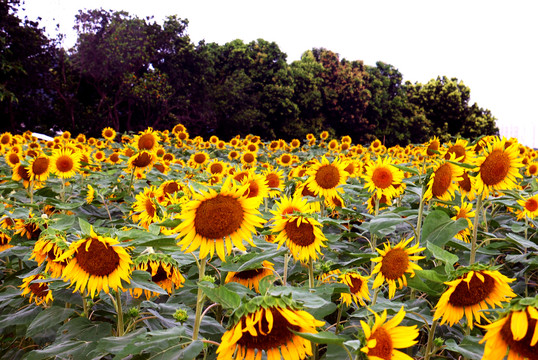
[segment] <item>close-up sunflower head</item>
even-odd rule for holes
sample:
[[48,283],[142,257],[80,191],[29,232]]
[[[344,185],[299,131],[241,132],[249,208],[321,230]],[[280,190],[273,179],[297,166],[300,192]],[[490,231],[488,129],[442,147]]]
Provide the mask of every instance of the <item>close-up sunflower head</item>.
[[427,185],[427,188],[424,194],[424,199],[429,200],[433,198],[446,201],[450,201],[454,198],[458,183],[458,182],[463,180],[463,168],[451,162],[451,161],[455,161],[455,154],[451,154],[450,160],[450,161],[444,161],[437,162],[434,166]]
[[502,274],[497,270],[492,269],[488,266],[480,264],[474,264],[470,267],[461,267],[457,269],[454,275],[455,279],[444,283],[449,286],[441,296],[435,308],[434,320],[441,318],[440,324],[448,323],[451,326],[457,323],[465,316],[467,321],[467,326],[472,329],[475,321],[480,323],[482,318],[487,320],[486,313],[484,310],[495,307],[503,307],[502,303],[508,301],[516,295],[508,285],[516,279],[510,279]]
[[380,156],[377,160],[369,162],[364,172],[363,177],[366,182],[365,187],[369,192],[374,193],[380,198],[384,195],[390,200],[398,194],[398,190],[396,186],[401,183],[404,177],[404,172],[392,165],[392,159],[388,157],[382,158]]
[[60,236],[49,236],[38,240],[37,240],[32,251],[30,258],[36,261],[39,266],[44,262],[46,262],[45,273],[49,273],[52,278],[58,278],[62,276],[63,271],[67,265],[67,261],[58,261],[57,259],[61,257],[69,248],[69,246],[64,237]]
[[317,161],[309,167],[306,173],[309,177],[305,182],[306,187],[317,196],[330,197],[334,197],[340,192],[342,192],[341,186],[345,184],[349,174],[345,171],[346,165],[338,158],[334,159],[331,163],[324,155],[320,161]]
[[42,274],[38,274],[34,275],[31,275],[23,279],[23,283],[19,287],[22,289],[21,296],[28,297],[29,295],[29,301],[30,303],[34,302],[36,305],[49,304],[54,300],[52,292],[49,288],[49,283],[41,280],[44,280],[48,278]]
[[310,341],[295,333],[307,333],[316,334],[318,328],[326,322],[317,320],[310,314],[302,309],[289,297],[261,296],[254,298],[234,312],[233,324],[224,334],[217,350],[218,360],[234,359],[239,360],[251,360],[260,359],[265,355],[269,359],[301,360],[312,355],[312,346]]
[[70,148],[62,148],[54,151],[51,157],[51,171],[57,176],[64,179],[72,178],[76,173],[80,171],[82,156],[82,152],[77,152]]
[[349,293],[341,293],[340,300],[348,306],[350,306],[352,302],[357,306],[366,306],[365,301],[370,301],[370,296],[368,286],[368,281],[370,277],[365,277],[356,271],[347,271],[339,275],[338,282],[347,285],[349,288]]
[[269,276],[272,276],[274,272],[274,265],[271,261],[264,260],[259,267],[254,268],[240,271],[237,272],[229,271],[225,279],[225,283],[235,282],[241,284],[250,289],[252,289],[258,293],[259,293],[259,285],[261,280]]

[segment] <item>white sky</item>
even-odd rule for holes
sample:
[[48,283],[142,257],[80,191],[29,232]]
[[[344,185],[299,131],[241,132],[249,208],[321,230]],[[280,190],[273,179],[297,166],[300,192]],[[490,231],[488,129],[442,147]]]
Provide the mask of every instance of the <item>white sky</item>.
[[247,42],[260,38],[277,43],[281,50],[288,55],[288,62],[299,59],[303,52],[314,47],[324,47],[349,60],[362,60],[368,65],[375,65],[376,61],[383,61],[394,66],[403,74],[404,80],[424,83],[438,76],[456,77],[471,88],[471,102],[490,110],[498,120],[497,124],[505,135],[519,137],[520,141],[530,146],[538,146],[536,126],[538,115],[534,105],[538,100],[538,71],[534,70],[538,62],[538,0],[453,0],[449,1],[431,0],[286,0],[259,1],[253,0],[173,0],[167,1],[111,0],[25,0],[25,12],[19,12],[20,17],[27,15],[32,21],[41,16],[40,24],[46,28],[50,36],[55,35],[55,24],[60,23],[60,33],[68,34],[64,46],[71,47],[77,38],[72,29],[75,15],[81,9],[124,10],[139,17],[152,16],[160,23],[168,15],[176,14],[181,18],[190,20],[187,32],[194,44],[203,39],[221,44],[237,39]]

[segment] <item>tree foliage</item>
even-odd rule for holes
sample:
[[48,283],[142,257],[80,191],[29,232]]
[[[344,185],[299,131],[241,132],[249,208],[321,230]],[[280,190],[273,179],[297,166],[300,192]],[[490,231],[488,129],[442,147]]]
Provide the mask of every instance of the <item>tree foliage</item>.
[[496,133],[495,119],[491,112],[475,104],[469,105],[470,89],[459,80],[440,77],[425,84],[403,82],[402,74],[392,65],[379,62],[374,66],[364,65],[362,61],[341,59],[337,53],[323,48],[315,48],[304,52],[300,60],[287,64],[287,56],[276,43],[260,39],[246,43],[239,39],[223,44],[201,42],[193,45],[187,33],[188,21],[171,15],[161,25],[150,18],[139,18],[122,11],[117,12],[100,9],[80,11],[76,17],[77,43],[72,49],[63,50],[56,40],[47,38],[37,22],[23,21],[16,16],[17,6],[6,0],[0,0],[1,31],[0,36],[0,107],[3,130],[21,131],[32,125],[32,129],[46,133],[61,130],[97,135],[93,131],[109,125],[118,131],[136,131],[147,128],[166,129],[179,122],[184,124],[192,135],[216,135],[225,139],[254,132],[266,139],[281,138],[286,139],[303,138],[309,133],[318,134],[326,130],[335,136],[351,135],[353,141],[364,143],[379,137],[387,146],[425,141],[434,134],[444,139],[453,136],[471,137]]

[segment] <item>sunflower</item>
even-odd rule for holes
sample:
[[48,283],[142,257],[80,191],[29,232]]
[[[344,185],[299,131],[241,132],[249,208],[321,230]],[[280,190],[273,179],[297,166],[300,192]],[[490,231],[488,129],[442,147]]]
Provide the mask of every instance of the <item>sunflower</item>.
[[205,165],[209,160],[209,156],[207,153],[199,151],[192,154],[188,162],[192,168],[196,169]]
[[51,161],[48,156],[42,154],[30,159],[28,165],[26,169],[30,175],[30,181],[34,181],[41,182],[45,181],[48,177],[51,169]]
[[240,160],[244,167],[253,167],[257,162],[257,158],[256,153],[247,151],[241,154]]
[[426,150],[426,155],[431,157],[435,157],[439,151],[440,145],[439,137],[435,136],[427,143]]
[[[427,188],[424,194],[424,199],[427,200],[434,198],[446,201],[449,201],[453,199],[455,190],[457,189],[457,182],[462,181],[463,170],[464,169],[447,161],[444,162],[439,162],[435,165],[427,185]],[[451,161],[455,160],[454,155],[451,155]]]
[[87,186],[87,194],[85,198],[87,203],[87,204],[91,204],[94,200],[95,194],[95,190],[89,183]]
[[146,171],[149,172],[155,163],[157,156],[152,152],[143,150],[131,156],[128,161],[128,171],[133,172],[134,170],[134,175],[138,177],[143,177]]
[[[267,359],[300,360],[312,355],[312,347],[310,341],[295,334],[294,332],[307,333],[317,333],[316,327],[324,325],[324,321],[318,321],[311,315],[303,310],[299,310],[291,300],[273,297],[272,303],[277,303],[271,306],[264,304],[256,306],[254,301],[260,299],[256,298],[238,311],[243,314],[236,316],[235,325],[224,333],[217,351],[217,360],[235,359],[240,360],[253,360],[262,358],[262,352],[266,353]],[[246,311],[249,307],[254,311]]]
[[223,161],[217,160],[216,159],[212,161],[207,165],[206,170],[209,174],[214,175],[221,175],[225,174],[227,169],[229,165]]
[[284,189],[283,170],[274,170],[268,169],[263,171],[263,175],[265,176],[266,181],[269,188],[269,196],[273,198],[281,194]]
[[379,158],[374,162],[370,162],[363,177],[366,181],[366,189],[370,192],[374,192],[380,199],[384,194],[389,199],[395,197],[398,192],[395,186],[396,185],[401,183],[404,177],[404,173],[389,162],[393,161],[388,157],[383,158],[385,159]]
[[517,218],[518,219],[524,218],[525,216],[528,218],[534,219],[538,214],[538,194],[535,195],[527,199],[519,200],[516,202],[524,209],[518,213]]
[[159,147],[160,136],[150,127],[145,131],[140,133],[134,137],[133,142],[134,147],[141,152],[145,150],[151,152],[155,152]]
[[130,282],[131,267],[132,261],[130,256],[123,247],[118,246],[119,240],[108,237],[103,237],[96,234],[92,228],[89,237],[83,238],[78,241],[71,243],[70,247],[63,255],[56,259],[56,261],[67,261],[67,265],[62,274],[63,281],[70,281],[76,286],[73,292],[80,291],[83,295],[86,290],[92,298],[103,290],[107,293],[111,290],[119,291],[123,289],[122,280]]
[[345,184],[348,176],[347,172],[344,170],[346,165],[338,158],[331,163],[326,157],[322,157],[321,163],[317,161],[312,165],[310,166],[306,173],[309,177],[305,182],[306,187],[316,195],[327,197],[335,197],[338,193],[343,191],[337,187]]
[[67,148],[62,148],[54,151],[51,157],[51,171],[57,176],[63,179],[67,179],[73,177],[80,169],[80,163],[82,158],[82,154],[71,149]]
[[[146,271],[150,273],[152,277],[152,282],[156,284],[165,290],[171,295],[175,289],[182,287],[185,282],[185,279],[180,272],[178,262],[172,258],[169,254],[156,253],[147,254],[141,255],[134,260],[134,269],[139,270]],[[143,291],[145,296],[148,300],[152,297],[159,296],[160,294],[146,289],[134,288],[129,290],[134,297],[139,298]]]
[[271,219],[274,221],[277,221],[281,219],[286,219],[290,215],[297,213],[305,214],[314,212],[311,206],[308,202],[306,198],[299,196],[288,197],[285,195],[280,196],[280,203],[278,200],[275,202],[276,210],[269,210],[275,216]]
[[464,268],[458,269],[458,272],[463,274],[456,279],[445,283],[449,287],[441,296],[437,304],[434,319],[442,318],[440,324],[448,323],[451,327],[465,316],[467,320],[468,326],[472,329],[474,323],[473,316],[479,324],[482,317],[486,319],[485,314],[482,310],[497,306],[502,307],[502,302],[516,296],[508,284],[516,279],[510,279],[503,275],[498,270],[488,270],[482,266],[485,269],[479,270],[474,270],[470,268]]
[[26,276],[23,280],[23,284],[19,286],[22,290],[21,296],[25,296],[30,295],[29,303],[33,302],[37,305],[46,304],[52,303],[53,299],[52,291],[50,290],[47,282],[34,282],[34,281],[46,279],[46,277],[41,274]]
[[464,171],[462,175],[462,180],[458,181],[458,188],[462,197],[462,198],[466,196],[469,201],[473,201],[476,197],[476,177],[472,176],[470,176],[468,172]]
[[462,241],[469,243],[469,239],[470,233],[473,227],[473,225],[470,219],[475,217],[475,213],[472,209],[472,203],[463,202],[461,206],[453,206],[457,213],[452,219],[455,220],[462,218],[466,219],[468,227],[464,229],[459,231],[454,237]]
[[244,177],[241,181],[241,185],[248,185],[248,187],[243,195],[247,198],[257,199],[259,206],[269,195],[269,188],[265,176],[258,174],[254,172],[251,172],[248,177]]
[[225,283],[236,282],[241,284],[250,289],[254,289],[259,294],[259,284],[262,279],[268,276],[273,275],[274,270],[273,263],[269,261],[265,260],[261,263],[261,267],[252,269],[235,272],[229,271],[226,277]]
[[31,211],[26,219],[15,219],[15,223],[14,228],[15,234],[20,234],[20,236],[26,236],[28,240],[37,240],[39,237],[42,231],[39,225],[40,219],[33,216],[35,215]]
[[337,207],[343,208],[345,205],[344,201],[342,197],[338,195],[334,195],[336,196],[329,197],[324,199],[324,203],[327,208],[332,211]]
[[412,261],[423,259],[425,256],[411,255],[422,251],[426,248],[420,248],[418,243],[411,247],[407,248],[405,247],[413,240],[414,236],[407,240],[403,240],[393,247],[389,242],[386,243],[383,250],[377,249],[380,256],[372,259],[371,262],[377,262],[371,274],[378,274],[375,279],[373,285],[373,289],[378,288],[386,281],[389,286],[389,299],[394,298],[398,281],[398,288],[401,289],[407,285],[406,273],[410,274],[410,278],[415,276],[414,270],[422,270],[422,268]]
[[0,144],[3,146],[7,146],[11,145],[13,139],[13,135],[9,132],[5,132],[0,135]]
[[[375,210],[376,194],[374,193],[368,200],[366,203],[367,207],[367,210],[369,214],[375,214]],[[380,197],[379,204],[379,209],[386,207],[393,205],[392,204],[391,200],[389,199],[384,195]]]
[[0,231],[0,252],[1,252],[13,247],[14,246],[10,244],[11,238],[8,234],[2,231]]
[[538,163],[537,161],[533,161],[528,163],[526,169],[525,174],[528,176],[536,176],[538,173]]
[[178,233],[177,237],[183,239],[177,243],[182,246],[182,251],[191,252],[200,248],[200,258],[205,258],[210,254],[211,258],[216,250],[220,260],[225,260],[225,243],[227,255],[231,253],[234,244],[241,251],[247,250],[241,240],[245,240],[254,247],[251,237],[256,227],[261,227],[265,221],[258,216],[258,200],[253,198],[249,199],[243,197],[248,185],[237,187],[229,176],[222,185],[219,193],[212,189],[193,195],[193,199],[183,207],[179,219],[184,220],[173,230]]
[[374,313],[375,319],[375,323],[371,328],[367,323],[361,320],[361,324],[365,337],[366,345],[359,350],[367,354],[368,359],[375,360],[413,360],[408,355],[396,349],[400,349],[410,347],[416,344],[419,332],[416,326],[398,326],[404,318],[406,314],[402,307],[398,313],[391,319],[387,321],[387,312],[385,309],[380,317],[377,313]]
[[5,159],[8,165],[12,168],[13,168],[18,164],[21,162],[21,158],[19,154],[17,152],[10,150],[5,155]]
[[102,137],[111,142],[115,139],[116,135],[117,135],[115,130],[109,127],[107,127],[102,130]]
[[284,167],[288,167],[288,166],[292,165],[293,157],[291,154],[287,153],[282,153],[276,160],[277,164]]
[[132,205],[132,208],[135,213],[133,216],[133,221],[137,221],[139,225],[147,229],[152,224],[161,220],[161,216],[159,216],[159,207],[157,202],[156,195],[157,188],[154,186],[149,186],[151,187],[146,187],[139,193],[135,196],[135,201]]
[[322,225],[316,219],[300,215],[291,215],[284,217],[275,219],[272,232],[279,235],[273,241],[279,244],[278,249],[284,242],[295,259],[305,263],[311,260],[316,260],[321,252],[321,247],[326,247],[325,243],[327,240],[322,231]]
[[521,308],[523,306],[518,306],[517,308],[511,309],[505,316],[490,324],[481,326],[488,331],[480,342],[485,344],[483,359],[494,360],[503,360],[507,354],[509,360],[513,360],[536,359],[538,347],[536,345],[538,341],[538,309],[533,306],[528,306]]
[[39,267],[46,260],[46,265],[45,272],[50,273],[50,277],[57,278],[62,277],[62,273],[67,264],[67,261],[55,261],[60,257],[68,250],[69,246],[63,237],[59,236],[54,236],[56,237],[37,240],[32,251],[30,258],[35,260]]
[[187,186],[183,184],[177,180],[167,180],[160,184],[155,193],[155,197],[158,203],[164,206],[168,206],[170,203],[172,198],[179,196],[185,196],[190,197],[191,193]]
[[477,164],[479,171],[476,180],[477,193],[482,194],[483,198],[487,197],[491,192],[496,192],[515,188],[517,184],[517,178],[522,176],[519,171],[519,168],[523,167],[522,160],[519,155],[518,144],[514,142],[510,146],[506,146],[506,140],[504,137],[501,141],[497,136],[484,150],[484,154],[477,159]]
[[472,146],[468,145],[468,141],[463,139],[457,139],[453,145],[450,141],[447,149],[444,153],[443,158],[446,160],[452,160],[451,157],[453,156],[455,160],[462,163],[473,164],[475,155],[474,151]]
[[338,282],[347,285],[349,288],[350,293],[342,293],[340,298],[345,304],[349,306],[353,302],[358,306],[365,306],[365,300],[370,301],[368,286],[368,281],[369,277],[365,277],[361,276],[358,272],[351,271],[340,274]]

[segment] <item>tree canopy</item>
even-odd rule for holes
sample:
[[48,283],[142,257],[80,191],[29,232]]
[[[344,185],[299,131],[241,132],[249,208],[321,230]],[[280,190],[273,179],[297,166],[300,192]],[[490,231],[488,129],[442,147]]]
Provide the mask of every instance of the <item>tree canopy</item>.
[[77,43],[71,50],[60,48],[58,39],[48,39],[38,23],[17,18],[17,3],[0,0],[0,114],[5,120],[0,125],[2,131],[20,132],[29,129],[45,133],[63,130],[92,134],[94,130],[109,126],[118,131],[138,131],[145,128],[168,129],[178,123],[184,124],[192,135],[216,135],[224,139],[253,132],[268,140],[276,138],[291,139],[327,131],[336,136],[350,135],[355,142],[368,142],[378,138],[388,145],[422,142],[435,135],[445,139],[452,136],[471,137],[496,133],[495,118],[490,111],[470,102],[470,90],[461,80],[440,76],[425,84],[406,82],[395,66],[381,62],[371,67],[358,60],[341,59],[337,53],[323,48],[306,49],[300,60],[288,64],[287,56],[276,43],[260,39],[246,43],[238,38],[223,45],[201,41],[194,45],[187,34],[188,21],[171,15],[160,25],[151,18],[139,18],[122,11],[116,12],[99,9],[80,11],[76,17]]

